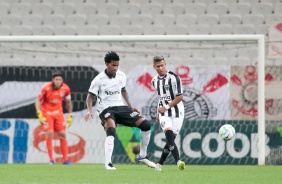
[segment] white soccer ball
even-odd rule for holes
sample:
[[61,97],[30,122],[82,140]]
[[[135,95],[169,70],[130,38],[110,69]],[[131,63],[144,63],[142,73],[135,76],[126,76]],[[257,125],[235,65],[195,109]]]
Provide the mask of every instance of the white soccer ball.
[[219,134],[222,139],[226,141],[230,140],[234,137],[236,133],[235,129],[232,125],[228,124],[224,124],[226,125],[222,125],[219,130]]

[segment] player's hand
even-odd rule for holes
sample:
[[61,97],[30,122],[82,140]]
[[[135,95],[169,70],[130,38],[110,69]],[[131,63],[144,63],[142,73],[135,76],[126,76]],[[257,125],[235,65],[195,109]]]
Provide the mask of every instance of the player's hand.
[[158,111],[159,113],[163,113],[168,110],[164,107],[160,107],[159,109],[158,107]]
[[46,124],[46,119],[43,115],[41,111],[38,111],[37,114],[37,116],[39,120],[40,124]]
[[159,122],[159,118],[158,113],[156,117],[156,122]]
[[85,121],[87,122],[91,116],[92,120],[93,118],[93,113],[89,111],[89,113],[88,111],[86,115],[85,116]]
[[131,108],[132,110],[138,112],[140,115],[140,110],[136,108],[132,107]]
[[66,126],[67,126],[67,128],[71,126],[72,124],[73,119],[72,114],[68,114]]

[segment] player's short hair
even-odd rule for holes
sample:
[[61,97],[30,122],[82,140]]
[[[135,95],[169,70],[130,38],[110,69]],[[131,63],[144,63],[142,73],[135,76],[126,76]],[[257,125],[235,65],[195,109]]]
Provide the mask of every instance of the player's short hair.
[[164,61],[164,57],[160,55],[156,55],[155,57],[154,55],[153,62],[153,63],[157,62]]
[[52,74],[52,79],[59,76],[63,78],[63,75],[61,71],[59,70],[55,70]]
[[120,59],[119,60],[119,56],[116,52],[112,51],[108,51],[110,52],[107,52],[104,58],[104,60],[106,63],[110,63],[112,61],[119,61]]

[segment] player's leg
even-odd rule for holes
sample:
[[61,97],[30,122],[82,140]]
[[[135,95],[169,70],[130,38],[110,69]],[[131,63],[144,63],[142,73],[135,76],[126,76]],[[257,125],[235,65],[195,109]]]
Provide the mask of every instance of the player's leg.
[[115,125],[115,121],[111,118],[107,118],[105,124],[104,123],[104,128],[106,132],[107,136],[105,140],[104,151],[105,149],[105,169],[108,170],[116,170],[116,169],[113,165],[111,160],[114,147],[114,140],[116,132]]
[[140,153],[137,159],[139,162],[143,162],[144,163],[148,166],[154,168],[156,167],[156,164],[148,159],[147,154],[147,149],[149,144],[150,138],[150,130],[151,126],[149,122],[145,119],[144,118],[140,118],[136,123],[137,127],[141,130],[140,134],[141,140],[140,149]]
[[46,145],[49,158],[49,163],[50,165],[54,165],[55,163],[53,155],[53,145],[54,129],[54,119],[47,114],[43,112],[43,114],[46,119],[46,124],[42,125],[43,126],[44,126],[43,130],[45,131],[46,137]]
[[[172,130],[174,134],[175,137],[178,133],[179,135],[179,132],[181,129],[183,123],[183,119],[185,118],[176,118],[176,117],[172,119],[173,123],[172,126]],[[180,170],[184,170],[185,168],[185,162],[181,161],[179,157],[179,160],[176,162],[178,167]],[[177,146],[176,149],[178,149]]]
[[65,119],[63,114],[58,114],[60,115],[57,115],[55,120],[54,123],[54,130],[59,133],[58,134],[60,142],[60,146],[63,156],[63,164],[66,165],[72,165],[72,162],[69,160],[68,155],[68,146],[66,136],[66,130],[65,132],[66,126]]

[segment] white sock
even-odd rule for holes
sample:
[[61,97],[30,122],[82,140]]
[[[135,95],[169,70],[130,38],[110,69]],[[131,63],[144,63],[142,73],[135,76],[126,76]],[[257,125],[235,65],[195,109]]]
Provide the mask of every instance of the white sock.
[[140,135],[141,137],[140,153],[139,155],[143,158],[147,156],[147,149],[150,139],[150,130],[148,131],[141,131]]
[[104,147],[105,151],[105,164],[107,165],[108,163],[112,163],[111,160],[112,155],[114,146],[114,137],[112,136],[107,136],[106,138]]

